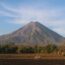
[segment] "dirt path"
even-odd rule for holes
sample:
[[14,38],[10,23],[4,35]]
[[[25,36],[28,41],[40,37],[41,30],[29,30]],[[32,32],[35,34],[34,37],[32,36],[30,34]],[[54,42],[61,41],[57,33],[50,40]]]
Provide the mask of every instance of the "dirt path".
[[65,65],[65,60],[58,60],[60,59],[56,60],[37,60],[25,59],[27,60],[23,59],[6,59],[2,60],[1,58],[0,63],[0,65]]

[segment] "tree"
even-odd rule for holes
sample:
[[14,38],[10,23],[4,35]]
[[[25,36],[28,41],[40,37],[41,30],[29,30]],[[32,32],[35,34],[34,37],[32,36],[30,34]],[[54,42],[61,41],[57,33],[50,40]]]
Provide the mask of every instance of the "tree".
[[46,47],[47,52],[49,53],[53,52],[57,50],[57,46],[54,44],[48,44]]
[[31,47],[24,47],[22,48],[21,48],[20,52],[23,53],[34,53],[34,49]]
[[4,46],[0,46],[0,53],[16,53],[17,49],[18,49],[17,46],[9,45],[2,45]]

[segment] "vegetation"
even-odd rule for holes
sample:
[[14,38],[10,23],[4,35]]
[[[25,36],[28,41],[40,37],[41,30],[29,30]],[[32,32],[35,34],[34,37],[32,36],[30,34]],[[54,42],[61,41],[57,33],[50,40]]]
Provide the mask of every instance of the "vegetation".
[[19,51],[22,53],[34,53],[34,48],[30,47],[24,47]]
[[16,46],[10,45],[3,45],[5,46],[0,46],[0,53],[16,53],[16,52],[18,48]]
[[56,45],[52,44],[54,45],[51,44],[48,44],[46,47],[46,49],[48,53],[52,53],[53,52],[58,50],[56,49],[58,49]]
[[65,46],[64,48],[62,47],[58,47],[57,45],[53,44],[49,44],[45,46],[41,47],[40,47],[37,45],[33,46],[35,47],[25,46],[20,46],[20,47],[16,45],[11,44],[13,45],[6,44],[8,45],[0,45],[0,54],[5,54],[9,53],[7,54],[15,53],[19,54],[20,53],[54,53],[54,52],[59,54],[63,54],[65,57],[65,48],[64,50]]

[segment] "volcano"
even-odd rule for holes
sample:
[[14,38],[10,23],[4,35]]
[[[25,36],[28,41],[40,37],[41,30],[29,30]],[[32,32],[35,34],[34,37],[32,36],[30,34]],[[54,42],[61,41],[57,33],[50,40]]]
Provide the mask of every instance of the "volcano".
[[62,44],[62,43],[65,38],[55,32],[51,30],[45,26],[38,22],[31,22],[27,24],[21,28],[13,32],[13,33],[1,36],[0,37],[0,44],[8,44],[6,43],[10,44],[15,43],[13,44],[22,45],[30,45],[28,46],[38,45],[42,46],[47,44],[51,44],[49,43],[54,44],[58,44],[56,45]]

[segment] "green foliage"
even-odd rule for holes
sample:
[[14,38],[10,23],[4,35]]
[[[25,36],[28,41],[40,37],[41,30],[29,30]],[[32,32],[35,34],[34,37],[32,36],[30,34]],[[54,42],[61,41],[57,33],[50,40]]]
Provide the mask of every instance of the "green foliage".
[[19,47],[15,45],[11,44],[9,45],[8,43],[7,45],[6,45],[1,46],[0,44],[0,53],[51,53],[57,50],[58,47],[57,46],[53,44],[49,44],[45,46],[41,47],[40,47],[37,45],[36,45],[33,47],[27,46],[23,46]]
[[34,53],[34,48],[30,47],[24,47],[19,51],[22,53]]
[[39,49],[38,45],[35,45],[34,50],[35,53],[39,53]]
[[48,44],[46,47],[47,52],[50,53],[51,53],[57,50],[57,46],[53,44],[52,46],[52,44]]
[[5,46],[0,46],[0,53],[16,53],[17,49],[17,47],[16,46],[4,45]]
[[63,55],[64,57],[65,55],[65,54]]

